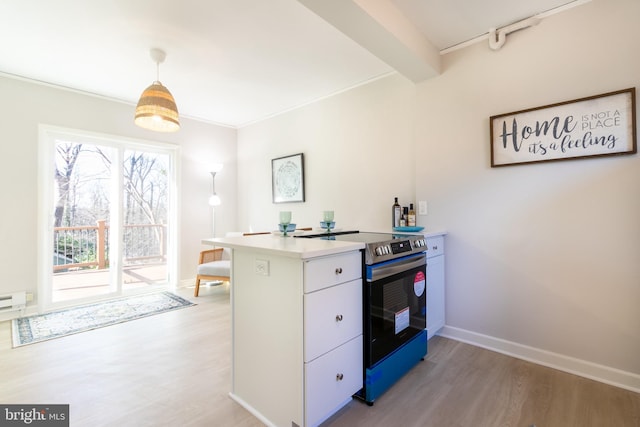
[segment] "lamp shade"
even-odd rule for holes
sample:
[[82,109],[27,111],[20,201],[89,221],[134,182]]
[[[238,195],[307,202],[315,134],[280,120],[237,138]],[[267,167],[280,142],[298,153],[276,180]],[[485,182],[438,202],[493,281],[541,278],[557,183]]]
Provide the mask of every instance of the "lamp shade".
[[143,128],[155,131],[166,132],[174,132],[180,129],[179,117],[177,107],[174,99],[170,92],[158,81],[156,81],[144,90],[137,105],[135,112],[135,124]]
[[212,206],[218,206],[221,204],[221,200],[220,197],[215,194],[214,194],[210,196],[209,201],[209,205]]
[[[212,177],[212,194],[209,199],[209,205],[214,206],[218,206],[221,204],[221,200],[219,196],[216,194],[215,187],[215,176],[217,172],[215,171],[211,171],[210,173]],[[222,165],[218,164],[219,166],[218,170],[222,169]]]

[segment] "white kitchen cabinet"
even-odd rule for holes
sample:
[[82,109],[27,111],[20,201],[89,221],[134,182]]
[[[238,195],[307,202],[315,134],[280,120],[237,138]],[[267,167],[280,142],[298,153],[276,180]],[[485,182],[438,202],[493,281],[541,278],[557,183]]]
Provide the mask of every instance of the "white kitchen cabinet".
[[[363,371],[361,251],[354,250],[320,256],[302,257],[282,252],[273,252],[237,247],[233,249],[231,293],[232,309],[233,360],[231,397],[269,426],[296,427],[316,426],[351,400],[351,396],[362,388]],[[292,238],[286,244],[298,244]],[[274,243],[265,239],[266,244]]]
[[304,295],[304,361],[308,362],[353,338],[362,334],[362,279],[359,278],[346,283]]
[[363,387],[363,335],[361,334],[356,337],[305,365],[305,417],[308,421],[307,425],[314,426],[323,421],[335,412],[349,400],[351,396]]
[[362,257],[360,252],[352,252],[348,253],[326,257],[315,258],[305,262],[304,277],[304,292],[308,293],[337,284],[356,279],[361,278],[362,270]]
[[445,324],[445,266],[444,243],[444,235],[440,235],[432,236],[426,235],[427,251],[427,338],[429,339],[437,333]]
[[304,350],[305,372],[305,426],[316,426],[342,406],[363,386],[363,368],[362,279],[361,275],[362,256],[360,251],[305,261],[304,269]]

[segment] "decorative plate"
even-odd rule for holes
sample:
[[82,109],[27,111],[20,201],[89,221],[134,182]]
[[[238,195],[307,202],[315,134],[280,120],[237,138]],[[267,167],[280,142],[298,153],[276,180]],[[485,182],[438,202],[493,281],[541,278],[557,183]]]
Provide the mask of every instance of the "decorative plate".
[[394,231],[409,232],[418,232],[423,230],[424,228],[425,227],[417,226],[403,226],[399,227],[394,227],[393,229]]

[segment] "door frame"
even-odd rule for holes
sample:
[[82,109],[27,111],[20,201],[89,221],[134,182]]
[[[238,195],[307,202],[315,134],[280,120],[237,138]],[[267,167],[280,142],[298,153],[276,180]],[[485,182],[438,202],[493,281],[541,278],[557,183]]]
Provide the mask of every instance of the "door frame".
[[[53,185],[55,150],[56,139],[64,139],[73,142],[85,142],[97,145],[105,145],[116,148],[118,152],[117,161],[122,164],[122,154],[125,149],[144,149],[169,154],[169,202],[167,236],[167,287],[174,290],[178,287],[179,269],[179,207],[179,181],[180,147],[176,144],[138,139],[42,124],[40,124],[38,131],[38,185],[37,270],[37,306],[40,313],[63,307],[113,298],[122,296],[122,289],[89,299],[79,299],[56,302],[52,301],[51,277],[53,270],[53,260],[51,254],[53,243],[53,224],[54,220],[53,203],[54,194]],[[116,223],[112,225],[119,235],[122,227],[122,178],[118,172],[111,192],[119,194],[113,207],[119,212]],[[116,244],[111,255],[117,262],[115,283],[122,282],[121,261],[122,245]]]

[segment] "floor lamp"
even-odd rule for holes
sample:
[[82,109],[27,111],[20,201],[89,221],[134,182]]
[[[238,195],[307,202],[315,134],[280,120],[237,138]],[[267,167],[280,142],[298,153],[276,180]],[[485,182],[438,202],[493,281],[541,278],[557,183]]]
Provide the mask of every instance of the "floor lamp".
[[221,198],[216,194],[215,187],[215,179],[216,173],[222,169],[222,165],[220,164],[214,166],[213,170],[210,173],[212,177],[212,194],[209,199],[209,204],[212,208],[212,227],[213,237],[215,237],[215,208],[221,204]]
[[[221,198],[216,194],[215,187],[215,179],[216,173],[222,169],[222,164],[217,164],[211,169],[213,169],[210,173],[212,177],[212,193],[210,197],[208,202],[211,207],[212,211],[212,237],[216,238],[215,237],[215,208],[221,204]],[[222,281],[218,280],[211,282],[207,282],[207,286],[213,286],[218,285],[223,283]]]

